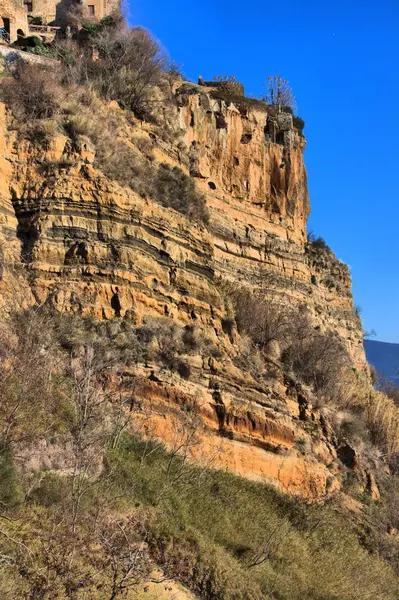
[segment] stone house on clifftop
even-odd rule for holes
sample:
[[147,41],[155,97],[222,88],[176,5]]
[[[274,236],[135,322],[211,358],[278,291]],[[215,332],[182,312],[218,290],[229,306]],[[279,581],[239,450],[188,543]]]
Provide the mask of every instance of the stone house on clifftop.
[[0,27],[4,28],[5,33],[10,42],[16,41],[18,35],[24,36],[28,35],[29,28],[28,24],[27,11],[24,4],[24,0],[0,0]]
[[6,35],[10,42],[14,42],[18,36],[36,35],[41,33],[40,29],[45,26],[64,27],[68,24],[67,21],[68,12],[75,6],[80,6],[86,10],[88,16],[100,19],[118,9],[120,5],[119,0],[84,0],[80,1],[70,0],[0,0],[0,27],[4,27]]

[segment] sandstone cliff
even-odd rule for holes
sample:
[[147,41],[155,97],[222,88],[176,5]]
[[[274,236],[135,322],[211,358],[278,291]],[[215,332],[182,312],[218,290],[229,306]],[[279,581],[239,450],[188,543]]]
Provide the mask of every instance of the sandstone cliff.
[[[45,147],[19,138],[12,128],[7,129],[4,106],[0,115],[0,225],[3,252],[2,295],[12,294],[18,269],[27,273],[26,302],[49,300],[59,309],[104,319],[114,318],[112,298],[118,286],[122,317],[139,322],[148,315],[169,316],[179,323],[200,326],[218,352],[188,357],[192,374],[189,381],[145,364],[124,374],[127,384],[132,377],[139,381],[138,394],[152,409],[152,433],[169,443],[181,406],[194,402],[205,426],[196,458],[213,457],[215,465],[258,480],[275,482],[288,492],[312,498],[321,497],[339,487],[337,452],[326,428],[321,428],[319,412],[311,408],[311,398],[271,361],[269,377],[262,384],[233,363],[237,352],[235,332],[225,330],[227,307],[218,283],[222,280],[251,286],[288,305],[306,306],[314,325],[340,334],[359,369],[364,366],[361,325],[354,312],[349,271],[331,252],[318,253],[307,243],[306,222],[310,211],[303,155],[305,140],[294,126],[292,115],[269,113],[260,103],[232,102],[214,94],[210,88],[179,84],[174,91],[174,117],[178,142],[160,139],[151,126],[133,122],[131,126],[143,139],[151,140],[156,161],[179,166],[193,178],[205,196],[210,213],[209,227],[194,224],[185,217],[107,179],[93,164],[96,152],[84,136],[72,143],[68,136],[57,134]],[[314,423],[319,424],[317,437],[313,435]]]

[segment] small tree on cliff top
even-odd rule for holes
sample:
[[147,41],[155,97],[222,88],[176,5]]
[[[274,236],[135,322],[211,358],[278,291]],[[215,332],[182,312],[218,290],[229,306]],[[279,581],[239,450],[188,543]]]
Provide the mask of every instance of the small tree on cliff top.
[[295,111],[297,107],[295,98],[293,94],[292,89],[288,81],[278,76],[269,77],[266,85],[267,87],[267,92],[264,98],[263,98],[269,105],[281,107],[288,107]]

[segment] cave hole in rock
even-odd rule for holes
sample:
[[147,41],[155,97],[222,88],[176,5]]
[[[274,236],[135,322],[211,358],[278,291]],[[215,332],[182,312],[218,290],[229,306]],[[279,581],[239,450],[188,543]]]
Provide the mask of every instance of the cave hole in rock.
[[64,262],[65,265],[71,265],[80,263],[83,264],[88,264],[89,260],[89,253],[88,248],[85,242],[77,242],[70,247],[67,251],[65,255]]
[[281,144],[279,145],[284,145],[284,132],[278,132],[276,136],[276,143]]
[[241,136],[241,143],[244,144],[248,144],[252,139],[252,134],[250,133],[246,133]]
[[214,182],[210,181],[208,183],[209,188],[213,190],[216,190],[216,184]]
[[182,361],[180,361],[177,367],[177,371],[178,373],[183,379],[188,380],[190,379],[191,371],[190,365]]
[[113,309],[115,317],[120,317],[121,313],[122,307],[119,294],[119,289],[120,288],[116,287],[114,289],[110,288],[113,294],[110,302],[112,310]]
[[235,320],[230,317],[226,317],[225,319],[222,319],[222,331],[228,335],[231,336],[233,335],[235,324]]
[[[8,35],[9,36],[10,32],[10,19],[6,17],[0,17],[0,21],[3,26],[5,31]],[[9,39],[9,37],[8,38],[5,39]]]
[[218,112],[214,112],[215,116],[216,128],[219,129],[227,129],[227,123],[224,116],[220,113]]
[[240,164],[239,161],[238,157],[234,157],[233,162],[234,160],[234,165],[237,166]]

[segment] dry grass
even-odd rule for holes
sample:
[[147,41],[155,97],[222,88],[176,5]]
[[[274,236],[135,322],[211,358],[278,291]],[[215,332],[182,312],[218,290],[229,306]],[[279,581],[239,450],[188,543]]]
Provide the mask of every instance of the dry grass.
[[368,401],[365,405],[365,414],[367,426],[370,432],[373,442],[382,449],[389,458],[399,453],[399,410],[392,399],[380,392],[372,392],[369,397]]

